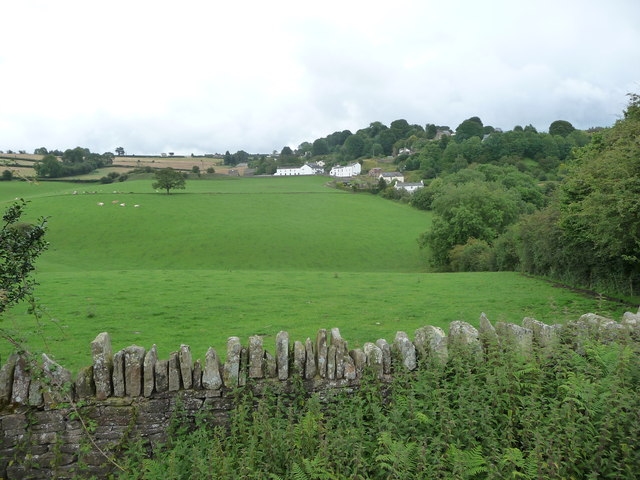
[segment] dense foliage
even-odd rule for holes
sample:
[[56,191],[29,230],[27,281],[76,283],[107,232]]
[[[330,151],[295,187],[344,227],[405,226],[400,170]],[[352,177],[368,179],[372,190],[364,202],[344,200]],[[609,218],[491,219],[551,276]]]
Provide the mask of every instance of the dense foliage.
[[259,400],[241,390],[229,429],[211,427],[206,415],[196,421],[196,429],[188,434],[178,419],[169,444],[149,459],[141,442],[132,446],[119,479],[340,479],[344,478],[371,479],[603,478],[634,479],[640,469],[640,450],[636,447],[640,432],[640,358],[637,344],[625,345],[588,344],[580,355],[566,345],[530,359],[509,350],[497,351],[480,362],[474,354],[453,356],[445,367],[429,363],[414,374],[395,379],[388,387],[369,378],[358,391],[338,394],[321,400],[317,394],[308,399],[303,392],[288,397],[277,391]]
[[170,167],[169,167],[155,171],[155,181],[152,185],[152,188],[166,190],[166,194],[170,194],[170,190],[175,189],[185,189],[185,176],[179,172]]
[[35,170],[38,177],[55,178],[64,177],[89,173],[95,170],[113,164],[113,155],[110,151],[103,154],[92,153],[89,149],[80,147],[65,150],[59,157],[53,153],[49,153],[44,148],[35,150],[44,154],[44,158],[35,164]]

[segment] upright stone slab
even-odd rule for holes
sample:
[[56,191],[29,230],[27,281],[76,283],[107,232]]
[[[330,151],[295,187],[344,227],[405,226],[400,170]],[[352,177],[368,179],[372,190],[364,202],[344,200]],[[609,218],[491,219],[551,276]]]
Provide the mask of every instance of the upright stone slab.
[[406,333],[402,331],[398,331],[396,334],[393,345],[393,350],[396,352],[401,363],[406,370],[412,371],[417,367],[416,352],[415,346],[413,344],[409,339]]
[[96,400],[103,400],[107,398],[111,395],[113,390],[112,385],[113,357],[110,335],[106,332],[101,332],[91,343],[91,350],[93,362],[93,368],[94,382],[96,386]]
[[344,378],[347,380],[355,380],[357,376],[356,368],[354,360],[348,353],[347,355],[343,356],[344,370]]
[[80,399],[84,399],[91,398],[95,396],[95,385],[93,377],[93,366],[89,366],[81,369],[78,373],[76,377],[75,386],[76,397]]
[[529,354],[532,353],[533,343],[533,331],[529,329],[512,323],[496,322],[496,330],[501,340],[504,340],[508,344],[513,346],[525,354]]
[[192,380],[193,378],[192,385],[193,390],[202,390],[203,388],[202,380],[203,376],[203,369],[201,361],[199,359],[194,362]]
[[362,375],[366,364],[366,356],[362,349],[357,348],[350,351],[349,354],[353,362],[355,371],[355,377],[359,379]]
[[19,357],[17,353],[12,353],[0,370],[0,404],[7,404],[11,401],[13,383],[14,381],[14,372],[16,363]]
[[306,352],[305,345],[300,341],[294,341],[293,364],[293,372],[296,374],[304,377],[304,371],[306,359]]
[[125,355],[124,359],[125,365],[125,392],[128,397],[138,397],[142,396],[143,388],[143,364],[146,351],[144,347],[133,345],[125,348]]
[[449,348],[465,350],[468,349],[481,356],[482,352],[478,330],[467,322],[459,321],[452,321],[449,327],[448,344]]
[[280,331],[276,337],[276,361],[278,377],[279,380],[287,380],[289,376],[289,334],[285,331]]
[[327,333],[326,329],[320,329],[317,334],[316,339],[316,360],[317,372],[320,378],[326,378],[327,374],[327,360],[328,352],[327,337]]
[[480,340],[486,348],[496,347],[499,343],[498,335],[495,328],[484,313],[481,313],[478,331]]
[[190,346],[188,345],[181,344],[178,357],[179,359],[180,370],[183,388],[186,389],[192,389],[193,361]]
[[222,387],[223,381],[220,373],[221,369],[220,360],[214,348],[210,347],[209,348],[206,353],[205,358],[204,370],[202,376],[202,385],[204,389],[211,390],[218,390]]
[[524,327],[532,331],[534,342],[541,347],[545,348],[552,347],[558,344],[560,340],[558,326],[553,326],[549,325],[530,317],[525,317],[522,322]]
[[249,348],[242,347],[240,354],[240,366],[238,380],[238,386],[245,386],[247,382],[248,371],[249,367]]
[[226,361],[224,365],[223,374],[224,385],[229,388],[233,388],[238,386],[240,362],[240,357],[242,348],[239,337],[229,337],[227,341],[227,348]]
[[[43,385],[41,381],[37,379],[32,379],[29,389],[29,399],[28,403],[32,406],[40,406],[44,403],[43,390]],[[95,388],[92,395],[95,396]],[[93,379],[90,380],[93,381]]]
[[169,389],[169,375],[168,371],[169,365],[169,361],[164,359],[156,361],[155,372],[155,390],[158,392],[167,392]]
[[334,345],[336,349],[335,376],[336,379],[340,379],[344,378],[344,357],[348,355],[348,346],[347,342],[343,339],[338,328],[331,328],[331,345]]
[[181,378],[181,373],[179,357],[179,352],[171,352],[169,357],[168,370],[168,391],[176,391],[180,390],[182,385]]
[[[124,350],[120,350],[113,355],[113,367],[112,376],[113,396],[118,397],[124,397],[125,393],[125,387]],[[95,376],[95,369],[94,373]]]
[[384,373],[383,358],[383,352],[375,343],[368,342],[363,345],[363,350],[366,357],[366,363],[376,377],[382,378]]
[[249,378],[264,378],[264,352],[262,336],[250,336],[248,349],[249,359]]
[[316,356],[314,350],[313,343],[310,338],[307,338],[305,342],[305,354],[306,358],[305,362],[304,379],[312,379],[316,376],[317,372]]
[[143,364],[143,380],[144,378],[143,395],[146,397],[150,397],[155,390],[155,381],[156,377],[155,373],[156,365],[158,361],[157,347],[154,343],[150,350],[146,353]]
[[29,370],[28,360],[24,355],[20,355],[15,364],[11,400],[15,404],[28,404],[29,388],[31,381]]
[[441,328],[428,325],[416,330],[415,335],[414,344],[419,357],[422,358],[434,358],[442,362],[446,362],[448,355],[447,336]]
[[43,375],[48,386],[43,393],[44,401],[48,403],[57,403],[70,400],[73,396],[72,386],[72,376],[70,371],[64,368],[44,354],[42,354],[43,370]]
[[269,352],[265,350],[264,364],[265,366],[265,378],[278,378],[277,365],[276,358],[272,356]]
[[336,380],[336,346],[332,344],[328,346],[327,361],[327,371],[326,378],[329,380]]
[[381,349],[383,357],[383,373],[388,376],[391,372],[391,365],[392,361],[391,356],[391,349],[389,343],[384,339],[378,339],[375,344]]

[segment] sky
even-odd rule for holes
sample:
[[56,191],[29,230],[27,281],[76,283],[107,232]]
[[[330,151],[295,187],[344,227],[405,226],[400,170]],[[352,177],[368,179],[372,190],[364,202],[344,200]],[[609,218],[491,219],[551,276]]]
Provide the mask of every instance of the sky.
[[398,118],[423,126],[428,123],[455,127],[468,117],[479,116],[485,125],[509,129],[530,124],[544,132],[555,119],[567,120],[577,128],[612,125],[623,113],[629,92],[640,92],[640,0],[492,0],[478,1],[386,0],[260,1],[178,0],[112,0],[101,2],[82,0],[22,0],[0,2],[0,150],[64,149],[79,146],[101,153],[121,147],[132,154],[245,152],[268,153],[347,129],[354,132],[377,120],[387,125]]

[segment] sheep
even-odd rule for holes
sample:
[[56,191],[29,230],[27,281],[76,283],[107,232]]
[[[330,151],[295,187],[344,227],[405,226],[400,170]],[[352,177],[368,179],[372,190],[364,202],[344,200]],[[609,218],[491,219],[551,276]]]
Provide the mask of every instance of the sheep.
[[110,203],[115,204],[116,204],[120,202],[117,200],[115,200]]
[[125,203],[121,203],[120,205],[121,207],[125,207],[127,205]]
[[98,202],[97,205],[100,206],[104,206],[104,203],[102,202]]
[[134,207],[135,208],[137,208],[141,206],[139,204],[135,204]]

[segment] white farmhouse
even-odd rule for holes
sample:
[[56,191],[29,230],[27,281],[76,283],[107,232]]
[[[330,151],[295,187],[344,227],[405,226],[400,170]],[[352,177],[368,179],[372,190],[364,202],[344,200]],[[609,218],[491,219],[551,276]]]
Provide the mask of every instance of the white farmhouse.
[[344,166],[333,166],[330,172],[330,175],[336,177],[350,177],[355,176],[360,174],[361,170],[361,165],[357,162],[350,164]]
[[324,173],[323,168],[316,164],[312,163],[305,163],[302,167],[294,166],[286,166],[278,167],[276,172],[273,176],[286,176],[309,175],[321,174]]
[[410,183],[398,182],[396,183],[394,188],[397,190],[404,190],[408,192],[408,193],[412,193],[419,189],[424,187],[423,181],[418,182],[420,183]]
[[383,172],[378,176],[379,180],[380,178],[384,179],[387,184],[391,183],[394,179],[397,182],[404,182],[405,179],[403,174],[399,172]]

